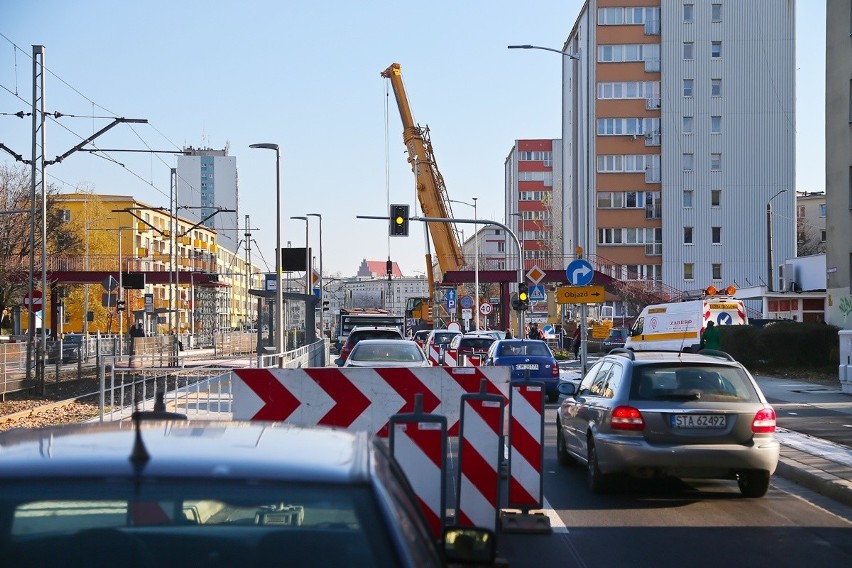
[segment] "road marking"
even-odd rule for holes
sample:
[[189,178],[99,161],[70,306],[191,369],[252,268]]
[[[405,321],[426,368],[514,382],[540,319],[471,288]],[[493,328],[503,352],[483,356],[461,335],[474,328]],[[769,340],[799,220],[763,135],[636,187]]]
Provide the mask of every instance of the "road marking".
[[566,534],[569,532],[562,520],[552,507],[546,497],[543,501],[543,507],[544,505],[543,513],[550,519],[550,523],[553,533],[562,533]]

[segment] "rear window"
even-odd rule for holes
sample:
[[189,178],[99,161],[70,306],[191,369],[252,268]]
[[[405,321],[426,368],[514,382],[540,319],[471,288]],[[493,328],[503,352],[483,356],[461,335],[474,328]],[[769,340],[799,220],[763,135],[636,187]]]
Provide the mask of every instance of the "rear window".
[[723,366],[643,365],[634,368],[634,374],[629,396],[633,400],[683,401],[698,400],[706,402],[758,402],[757,395],[745,372],[736,367]]
[[527,343],[512,343],[501,346],[499,356],[545,356],[552,357],[552,354],[546,344],[542,342],[531,342]]
[[349,340],[353,346],[361,340],[366,339],[402,339],[401,335],[397,332],[389,330],[366,330],[350,334]]
[[452,340],[457,334],[451,334],[446,333],[442,334],[435,334],[433,341],[434,344],[438,345],[442,345],[449,344]]
[[460,343],[460,348],[467,348],[483,350],[487,350],[492,343],[494,342],[494,338],[476,338],[472,339],[462,339]]

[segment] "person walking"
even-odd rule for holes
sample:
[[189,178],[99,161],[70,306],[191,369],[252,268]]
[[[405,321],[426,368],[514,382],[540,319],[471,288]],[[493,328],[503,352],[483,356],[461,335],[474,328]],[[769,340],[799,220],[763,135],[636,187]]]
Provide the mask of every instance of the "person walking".
[[511,328],[506,328],[505,333],[505,339],[511,339],[513,338],[513,334],[512,333]]
[[581,341],[581,326],[578,324],[573,335],[572,340],[572,346],[574,358],[575,360],[579,358],[579,352]]
[[529,339],[541,339],[540,333],[536,323],[532,323],[530,326],[528,336]]
[[713,321],[708,321],[706,328],[703,333],[700,341],[699,350],[708,349],[720,350],[720,336],[718,328],[716,328]]

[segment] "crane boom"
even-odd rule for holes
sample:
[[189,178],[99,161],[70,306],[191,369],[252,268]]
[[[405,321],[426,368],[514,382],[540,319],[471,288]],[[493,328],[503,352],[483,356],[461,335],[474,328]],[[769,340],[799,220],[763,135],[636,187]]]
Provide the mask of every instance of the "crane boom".
[[[403,138],[408,154],[408,161],[416,178],[418,199],[424,216],[449,219],[453,217],[444,181],[437,166],[429,134],[429,128],[415,125],[402,80],[400,64],[394,63],[380,74],[390,80],[393,89],[403,126]],[[427,223],[435,250],[437,263],[442,273],[452,270],[458,270],[465,264],[459,237],[453,223]],[[426,268],[431,272],[431,265]]]

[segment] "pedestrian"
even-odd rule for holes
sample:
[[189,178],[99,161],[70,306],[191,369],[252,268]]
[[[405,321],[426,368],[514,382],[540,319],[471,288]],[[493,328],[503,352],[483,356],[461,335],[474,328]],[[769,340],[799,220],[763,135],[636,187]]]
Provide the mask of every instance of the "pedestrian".
[[718,350],[720,347],[720,336],[718,328],[716,328],[713,321],[708,321],[706,328],[702,334],[699,346],[699,350],[710,349]]
[[572,343],[573,355],[575,360],[579,358],[579,353],[581,341],[581,326],[578,324],[574,332],[572,339]]
[[510,328],[506,328],[505,333],[505,339],[511,339],[514,337]]
[[529,339],[541,339],[540,333],[536,323],[533,322],[530,326],[528,336]]

